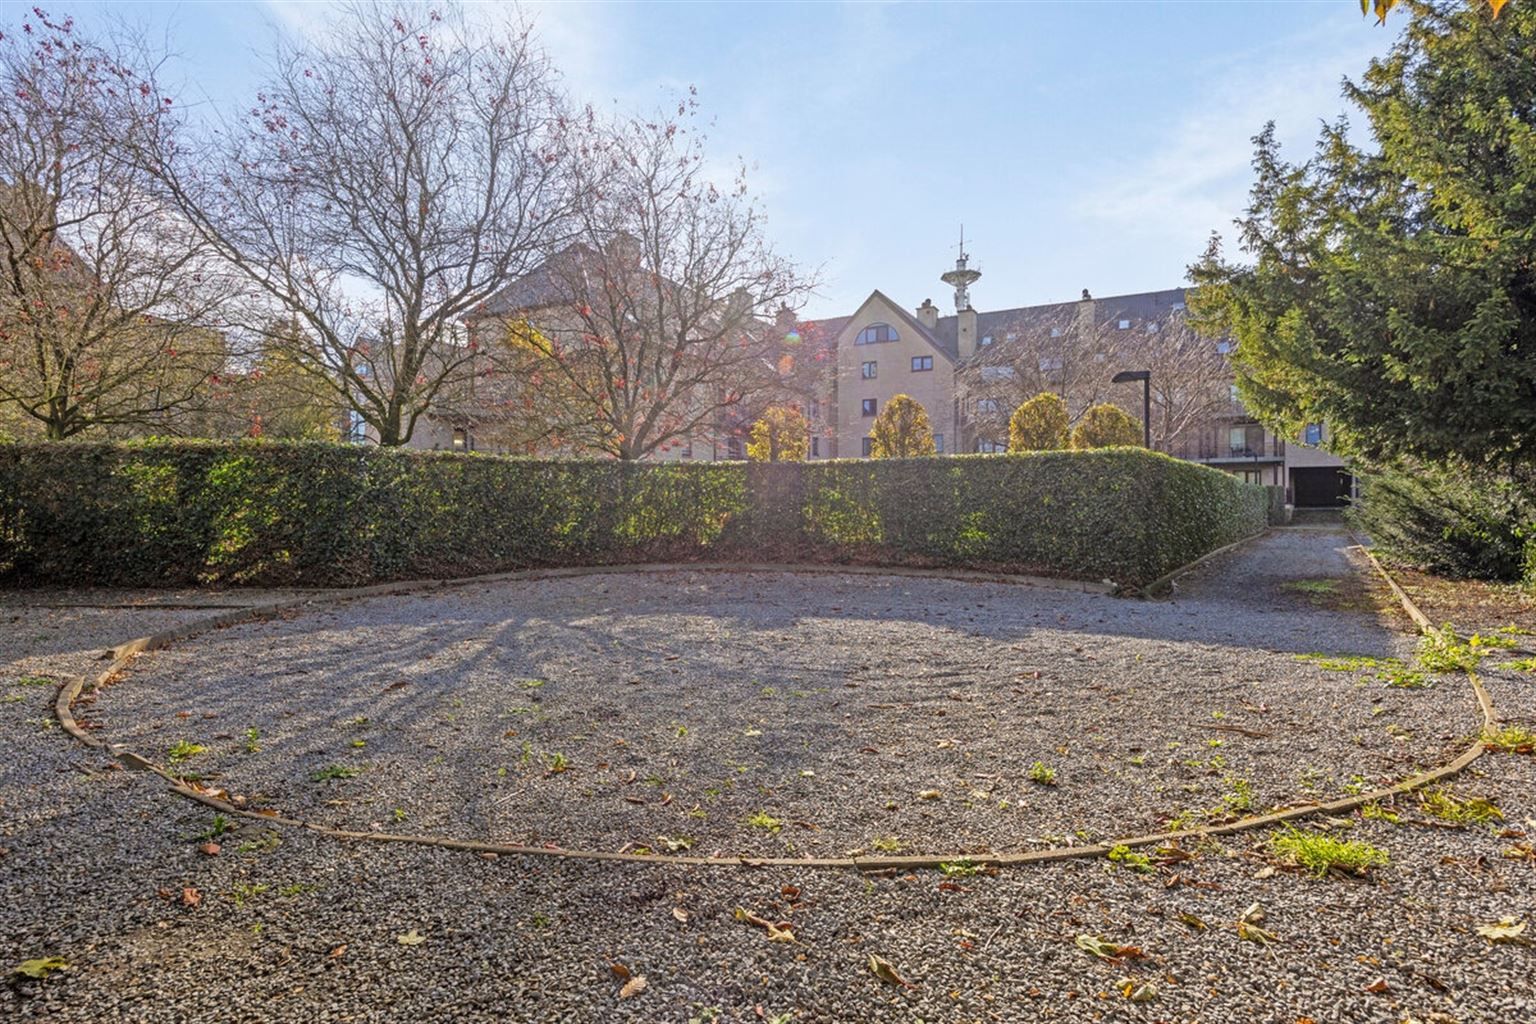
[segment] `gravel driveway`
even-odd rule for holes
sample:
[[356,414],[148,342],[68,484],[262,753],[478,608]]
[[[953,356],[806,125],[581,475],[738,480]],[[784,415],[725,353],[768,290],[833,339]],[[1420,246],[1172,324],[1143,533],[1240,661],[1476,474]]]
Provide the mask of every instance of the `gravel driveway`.
[[[1172,600],[1146,603],[1013,586],[892,577],[694,573],[615,575],[469,588],[423,597],[358,602],[268,625],[234,627],[143,659],[88,711],[108,735],[163,758],[177,741],[206,746],[183,765],[280,809],[340,824],[610,849],[691,844],[694,852],[835,853],[896,845],[911,851],[1009,850],[1151,828],[1173,815],[1215,817],[1246,792],[1254,807],[1331,795],[1443,759],[1478,724],[1464,686],[1386,687],[1369,671],[1330,671],[1296,654],[1408,655],[1401,625],[1378,614],[1341,531],[1292,529],[1232,553],[1184,579]],[[1272,866],[1263,835],[1243,835],[1147,874],[1098,860],[968,876],[596,864],[354,844],[248,824],[216,836],[217,856],[198,852],[219,822],[48,728],[50,692],[33,679],[87,670],[96,649],[198,611],[42,608],[32,594],[5,597],[0,659],[6,760],[0,798],[0,955],[12,962],[58,955],[73,969],[0,993],[0,1012],[24,1020],[968,1021],[972,1020],[1517,1021],[1536,1019],[1532,949],[1478,937],[1477,924],[1536,914],[1536,860],[1511,855],[1535,811],[1531,757],[1492,755],[1452,790],[1497,802],[1503,822],[1449,829],[1404,805],[1402,823],[1355,819],[1332,826],[1389,850],[1393,862],[1365,881],[1320,881]],[[1530,719],[1532,676],[1492,670],[1488,682],[1506,716]],[[1107,964],[1073,945],[1085,932],[1141,949],[1145,958]],[[1257,901],[1277,942],[1241,941],[1235,920]],[[772,942],[736,908],[791,926],[795,942]],[[890,961],[913,988],[878,980],[867,968],[871,952]],[[614,963],[647,980],[643,992],[622,1000]],[[1125,976],[1157,992],[1148,1003],[1129,1002],[1115,986]],[[1035,760],[1057,772],[1054,787],[1028,779]]]

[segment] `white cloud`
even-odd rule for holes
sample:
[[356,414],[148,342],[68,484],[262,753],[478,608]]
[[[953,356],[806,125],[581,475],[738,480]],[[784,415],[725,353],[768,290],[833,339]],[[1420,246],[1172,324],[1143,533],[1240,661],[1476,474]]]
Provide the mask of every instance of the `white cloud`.
[[1360,32],[1357,25],[1352,32],[1287,41],[1216,65],[1202,78],[1200,108],[1173,119],[1162,144],[1147,152],[1124,154],[1111,171],[1086,183],[1077,204],[1077,213],[1115,225],[1117,230],[1173,238],[1202,238],[1212,229],[1226,231],[1245,206],[1251,181],[1252,138],[1272,119],[1285,152],[1299,159],[1309,154],[1320,124],[1350,110],[1339,92],[1343,76],[1355,76],[1391,41],[1384,33]]

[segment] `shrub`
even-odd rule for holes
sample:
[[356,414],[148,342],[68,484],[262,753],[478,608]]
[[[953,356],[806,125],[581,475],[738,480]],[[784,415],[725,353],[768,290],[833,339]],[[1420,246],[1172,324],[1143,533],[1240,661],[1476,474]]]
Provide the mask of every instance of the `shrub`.
[[1015,452],[1057,450],[1067,447],[1069,422],[1067,407],[1060,396],[1052,392],[1042,392],[1019,406],[1010,418],[1008,451]]
[[1536,547],[1536,483],[1477,467],[1446,467],[1405,463],[1371,472],[1363,477],[1359,497],[1348,513],[1355,524],[1370,535],[1378,549],[1392,559],[1431,572],[1457,577],[1514,581],[1526,576],[1536,565],[1528,564]]
[[1133,446],[1141,444],[1144,432],[1142,424],[1119,407],[1108,402],[1088,407],[1071,435],[1071,447],[1080,450],[1119,446]]
[[871,456],[876,459],[905,458],[935,455],[936,448],[929,418],[922,404],[904,394],[898,394],[879,412],[871,431]]
[[534,460],[311,443],[244,442],[0,445],[0,579],[31,584],[150,586],[198,583],[333,586],[406,578],[458,576],[544,566],[709,559],[785,560],[968,567],[1140,584],[1264,526],[1265,491],[1217,471],[1137,449],[872,461],[677,464]]

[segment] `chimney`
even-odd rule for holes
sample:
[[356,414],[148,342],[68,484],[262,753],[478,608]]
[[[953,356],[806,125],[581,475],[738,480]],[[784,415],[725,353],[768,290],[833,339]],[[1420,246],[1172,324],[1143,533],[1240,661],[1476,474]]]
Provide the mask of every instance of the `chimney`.
[[931,299],[925,299],[924,303],[916,309],[916,317],[922,325],[930,331],[935,331],[938,317],[938,309],[933,303]]
[[778,330],[786,333],[792,330],[796,323],[796,313],[786,305],[781,305],[778,310],[775,317],[775,325]]
[[958,355],[961,361],[974,355],[977,349],[977,314],[973,307],[968,306],[957,313],[957,323],[958,327],[957,340]]
[[1089,289],[1083,288],[1077,311],[1077,327],[1086,333],[1093,330],[1096,326],[1096,302],[1091,295]]

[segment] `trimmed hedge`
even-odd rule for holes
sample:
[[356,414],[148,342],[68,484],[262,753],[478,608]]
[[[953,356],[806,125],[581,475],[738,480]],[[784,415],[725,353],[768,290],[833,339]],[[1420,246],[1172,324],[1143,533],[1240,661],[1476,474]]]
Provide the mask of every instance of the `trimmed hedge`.
[[810,561],[966,567],[1142,584],[1221,545],[1265,528],[1266,492],[1217,471],[1136,449],[866,461],[674,464],[530,460],[313,443],[150,442],[123,444],[69,443],[0,446],[0,580],[29,584],[158,586],[202,583],[331,586],[420,577],[450,577],[543,566],[691,560]]

